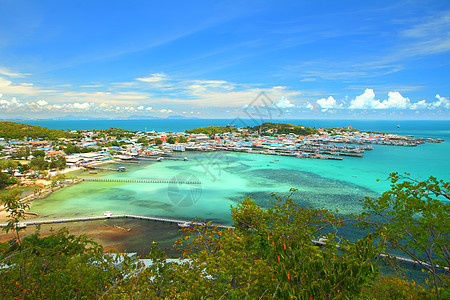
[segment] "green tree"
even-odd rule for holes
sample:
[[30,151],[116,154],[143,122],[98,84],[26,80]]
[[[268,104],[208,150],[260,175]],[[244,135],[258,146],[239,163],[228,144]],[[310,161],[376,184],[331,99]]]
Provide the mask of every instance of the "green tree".
[[43,150],[34,150],[31,154],[35,157],[45,157],[45,151]]
[[155,145],[157,145],[157,146],[162,144],[163,142],[164,141],[160,138],[156,138],[155,141]]
[[[260,208],[249,197],[232,209],[235,230],[221,229],[207,224],[186,229],[184,238],[176,241],[177,248],[183,251],[184,263],[179,264],[157,263],[157,271],[144,271],[131,285],[126,284],[114,291],[124,297],[135,289],[141,291],[149,291],[144,297],[151,298],[194,299],[210,298],[289,299],[317,299],[354,298],[360,295],[364,285],[373,281],[378,273],[374,259],[377,253],[373,247],[371,237],[352,242],[339,239],[334,232],[326,229],[342,226],[347,220],[335,217],[332,213],[326,210],[305,209],[298,207],[289,195],[285,197],[276,196],[272,208]],[[311,242],[325,234],[328,240],[320,247]]]
[[32,159],[29,164],[31,169],[36,170],[46,170],[49,168],[49,164],[51,164],[42,157],[36,157]]
[[17,183],[17,179],[14,177],[5,173],[0,171],[0,189],[4,188],[10,185],[15,184]]
[[378,241],[378,246],[383,252],[387,252],[389,248],[398,249],[402,251],[423,268],[431,273],[434,289],[439,299],[442,291],[447,291],[444,298],[448,299],[450,295],[447,290],[449,283],[449,247],[450,209],[450,183],[431,177],[423,181],[418,181],[410,178],[408,173],[404,177],[397,173],[392,173],[388,178],[391,182],[391,189],[385,192],[378,198],[363,198],[365,212],[361,216],[367,221],[360,224],[362,228],[371,230]]
[[14,170],[18,168],[18,163],[15,161],[11,159],[6,159],[8,160],[0,160],[0,170],[5,170],[12,176],[14,172]]
[[170,144],[174,144],[176,141],[176,139],[172,136],[171,135],[167,137],[166,141]]
[[[9,266],[0,272],[1,283],[0,288],[0,298],[5,299],[65,299],[69,298],[78,299],[98,299],[116,282],[123,282],[125,274],[132,275],[137,266],[126,256],[106,254],[99,245],[83,235],[79,236],[69,235],[68,230],[64,228],[57,232],[45,237],[41,237],[38,231],[31,235],[23,238],[20,245],[8,243],[0,244],[0,263]],[[120,267],[115,267],[120,263]]]
[[30,154],[30,148],[28,147],[19,147],[16,152],[11,154],[12,157],[16,159],[20,159],[28,157]]
[[66,166],[66,161],[65,157],[61,156],[57,156],[59,157],[53,157],[51,158],[50,167],[52,169],[57,168],[55,169],[60,169],[60,170],[65,168]]
[[182,135],[180,136],[178,141],[181,143],[186,143],[188,141],[186,137]]
[[27,164],[20,164],[19,162],[18,167],[18,171],[23,174],[27,172],[30,168],[31,167]]
[[23,229],[19,226],[19,222],[25,217],[25,210],[29,208],[29,205],[20,201],[20,197],[21,191],[17,190],[14,190],[6,194],[0,195],[0,203],[3,204],[8,215],[8,222],[6,226],[1,230],[7,232],[14,231],[16,235],[17,241],[20,245],[20,240],[19,231]]

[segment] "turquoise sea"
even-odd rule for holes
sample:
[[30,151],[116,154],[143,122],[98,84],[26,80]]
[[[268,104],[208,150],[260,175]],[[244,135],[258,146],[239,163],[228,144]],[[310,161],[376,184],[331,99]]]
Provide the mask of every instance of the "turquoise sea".
[[[319,160],[225,152],[201,153],[188,152],[177,154],[182,157],[188,157],[189,161],[169,161],[135,164],[126,164],[127,173],[105,172],[94,175],[80,171],[77,175],[84,177],[91,176],[113,178],[140,179],[152,178],[165,179],[193,179],[201,181],[200,185],[149,184],[135,183],[109,183],[85,182],[56,192],[49,197],[32,203],[30,210],[39,213],[41,218],[69,216],[99,215],[106,211],[144,215],[161,216],[185,219],[198,218],[231,225],[230,208],[249,196],[262,206],[269,205],[271,192],[283,194],[294,188],[298,189],[294,199],[303,206],[322,207],[339,210],[341,214],[359,213],[361,208],[359,200],[366,196],[376,196],[390,187],[386,179],[390,172],[409,172],[413,178],[424,179],[432,175],[439,179],[450,180],[450,121],[360,121],[338,120],[282,120],[285,122],[320,127],[352,126],[357,129],[387,132],[445,139],[441,144],[424,144],[417,147],[404,147],[375,145],[373,151],[366,151],[363,158],[345,157],[343,161]],[[135,130],[183,131],[186,129],[209,125],[226,125],[232,120],[168,120],[110,121],[97,121],[35,121],[27,123],[59,129],[82,129],[118,127]],[[137,243],[127,245],[127,250],[140,251],[142,246]],[[344,235],[352,236],[354,233],[343,230]]]

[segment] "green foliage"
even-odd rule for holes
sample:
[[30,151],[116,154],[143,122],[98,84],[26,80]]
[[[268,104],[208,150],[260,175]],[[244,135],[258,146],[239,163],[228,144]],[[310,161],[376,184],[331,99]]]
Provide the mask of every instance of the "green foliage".
[[163,142],[164,141],[160,138],[156,138],[155,141],[155,145],[161,145]]
[[189,130],[186,130],[186,133],[197,134],[203,133],[209,135],[214,135],[218,133],[222,133],[235,132],[238,130],[234,127],[216,126],[209,126],[207,127],[202,127]]
[[25,137],[34,139],[41,138],[52,140],[60,138],[70,138],[74,136],[74,135],[68,132],[61,130],[56,130],[43,127],[25,124],[21,123],[9,122],[0,122],[0,137],[7,139],[22,139]]
[[[440,288],[447,289],[448,283],[450,255],[449,248],[450,208],[450,183],[431,177],[423,181],[414,180],[408,177],[404,177],[395,172],[388,177],[391,182],[391,189],[385,192],[378,198],[363,198],[365,212],[361,216],[367,221],[360,224],[361,228],[370,229],[378,241],[378,247],[384,252],[389,248],[399,249],[431,273],[434,287],[438,297],[440,296]],[[441,272],[436,266],[441,267]]]
[[18,181],[16,178],[3,172],[0,172],[0,189],[4,188],[10,185],[16,184]]
[[33,150],[31,154],[35,157],[45,157],[45,151],[43,150]]
[[20,239],[19,232],[22,228],[19,227],[18,224],[25,216],[25,210],[29,208],[29,205],[20,201],[20,197],[21,191],[17,190],[14,190],[6,194],[0,195],[0,203],[5,206],[5,210],[8,215],[8,222],[6,226],[2,228],[2,231],[8,232],[13,230],[16,234],[17,242],[20,243]]
[[175,144],[176,140],[175,137],[174,137],[170,135],[171,136],[168,136],[166,140],[167,142],[167,143],[171,144]]
[[184,136],[180,136],[178,140],[180,143],[186,143],[188,141],[186,137]]
[[60,156],[56,157],[51,157],[51,161],[49,166],[51,169],[55,169],[55,168],[60,170],[65,168],[66,166],[66,158],[63,156]]
[[277,133],[278,134],[285,134],[294,133],[300,135],[305,135],[314,134],[318,132],[315,128],[299,125],[295,125],[284,123],[277,123],[267,122],[258,126],[254,126],[251,130],[264,132],[269,131],[273,134]]
[[43,158],[44,157],[39,156],[32,159],[29,164],[31,169],[36,170],[47,170],[49,167],[50,163]]
[[28,157],[30,154],[30,148],[28,147],[19,147],[16,152],[15,152],[11,154],[12,158],[19,159]]
[[117,128],[111,127],[111,128],[104,130],[98,130],[99,136],[101,133],[105,133],[110,136],[114,136],[121,139],[122,138],[128,138],[134,136],[137,132],[137,131],[121,129],[122,128]]
[[[338,238],[332,233],[326,233],[326,228],[334,226],[342,226],[346,220],[338,218],[326,210],[303,209],[295,205],[290,196],[283,197],[275,197],[274,207],[266,209],[259,208],[249,197],[231,211],[235,226],[235,230],[221,229],[207,224],[186,229],[184,238],[175,242],[176,247],[183,250],[184,264],[172,264],[162,263],[157,266],[158,272],[143,271],[142,278],[153,277],[151,282],[143,280],[139,281],[139,291],[147,298],[196,299],[208,298],[213,299],[225,298],[238,299],[242,298],[257,299],[294,299],[351,298],[360,294],[363,286],[374,280],[378,272],[374,258],[377,254],[369,237],[355,242],[339,241],[341,246],[337,246]],[[329,241],[322,247],[315,246],[312,241],[325,234]],[[122,296],[133,292],[132,286],[123,286],[115,291]]]
[[21,298],[38,299],[96,299],[100,297],[115,283],[124,279],[124,275],[135,269],[129,258],[125,258],[120,268],[114,266],[119,261],[112,256],[103,253],[103,248],[83,235],[79,236],[69,235],[66,229],[56,232],[47,237],[43,237],[37,232],[30,236],[24,237],[20,245],[12,243],[0,244],[0,298],[5,299]]
[[18,168],[18,163],[15,161],[11,159],[6,159],[8,160],[0,160],[0,170],[5,170],[11,175],[13,175],[14,171],[14,170]]
[[[434,295],[430,291],[404,279],[379,275],[376,257],[386,249],[383,237],[388,241],[396,241],[391,237],[394,233],[376,226],[395,226],[389,223],[381,225],[382,213],[374,220],[371,211],[356,217],[339,217],[325,209],[302,208],[296,205],[290,194],[284,197],[273,195],[272,207],[262,209],[249,197],[231,209],[235,229],[221,229],[209,223],[184,229],[184,237],[176,241],[174,247],[184,252],[179,263],[168,262],[164,253],[153,242],[149,257],[153,262],[149,265],[138,264],[126,257],[120,267],[115,267],[117,260],[103,253],[102,248],[84,236],[76,237],[63,230],[46,237],[40,237],[39,232],[23,238],[21,244],[11,242],[0,245],[0,298],[16,297],[38,299],[50,298],[105,299],[128,299],[132,298],[151,299],[289,299],[432,299]],[[385,213],[397,222],[398,230],[405,229],[401,223],[408,220],[408,231],[420,227],[415,220],[427,223],[426,214],[436,214],[437,208],[422,206],[429,211],[408,210],[404,211],[405,207],[420,206],[416,200],[407,200],[412,197],[446,197],[449,184],[430,178],[427,182],[401,181],[399,175],[393,174],[391,190],[385,193],[378,199],[365,199],[366,207]],[[361,220],[372,232],[357,241],[346,241],[336,235],[337,229]],[[449,298],[444,286],[449,283],[446,275],[439,291],[442,298]],[[11,201],[10,210],[20,213],[26,207],[21,208]],[[431,199],[426,201],[443,209],[447,208]],[[422,230],[418,235],[428,236],[430,232]],[[311,242],[323,237],[321,245]],[[16,215],[14,224],[24,216]],[[437,239],[431,238],[438,248]],[[407,214],[413,214],[413,219],[408,218]],[[447,221],[436,217],[441,223]]]
[[95,148],[79,147],[71,143],[69,143],[66,145],[66,149],[65,147],[64,152],[68,155],[75,153],[85,153],[94,152],[98,150]]
[[388,300],[407,299],[435,299],[435,297],[426,291],[422,286],[418,285],[413,281],[411,282],[401,278],[395,277],[387,276],[380,274],[377,278],[375,282],[369,284],[364,287],[362,292],[361,299],[384,299]]

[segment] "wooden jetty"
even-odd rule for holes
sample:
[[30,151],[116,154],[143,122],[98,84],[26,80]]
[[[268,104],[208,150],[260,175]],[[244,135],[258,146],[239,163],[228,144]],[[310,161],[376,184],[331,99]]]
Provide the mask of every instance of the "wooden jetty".
[[189,180],[188,181],[184,180],[175,180],[153,179],[132,179],[110,178],[83,178],[84,181],[95,182],[117,182],[138,183],[163,183],[184,184],[201,184],[201,181]]
[[[159,217],[151,216],[144,216],[128,214],[113,214],[110,212],[106,212],[102,215],[61,218],[49,219],[34,220],[26,221],[22,221],[17,225],[23,228],[29,226],[46,224],[65,223],[73,222],[90,221],[110,219],[122,219],[126,218],[131,219],[152,221],[159,222],[176,224],[180,227],[199,226],[206,225],[202,222],[191,221],[176,219]],[[225,229],[234,229],[234,227],[225,225],[217,224],[212,224],[207,226],[222,228]],[[8,223],[0,223],[0,228],[7,226]]]
[[83,168],[93,170],[98,170],[111,171],[115,171],[122,172],[126,171],[126,169],[125,167],[111,168],[97,167],[95,166],[83,165]]

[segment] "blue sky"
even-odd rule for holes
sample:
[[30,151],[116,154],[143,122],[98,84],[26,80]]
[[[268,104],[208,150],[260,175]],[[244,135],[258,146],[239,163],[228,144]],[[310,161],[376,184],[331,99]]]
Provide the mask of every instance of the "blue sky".
[[[450,119],[450,1],[161,1],[2,1],[0,6],[0,118],[48,118],[69,115],[91,116],[100,118],[137,115],[162,117],[172,115],[206,118],[231,118],[244,116],[249,107],[265,105],[275,108],[283,118],[416,119]],[[259,103],[261,92],[269,102]]]

